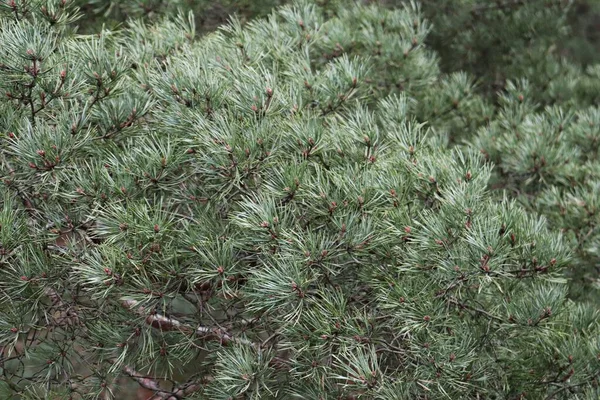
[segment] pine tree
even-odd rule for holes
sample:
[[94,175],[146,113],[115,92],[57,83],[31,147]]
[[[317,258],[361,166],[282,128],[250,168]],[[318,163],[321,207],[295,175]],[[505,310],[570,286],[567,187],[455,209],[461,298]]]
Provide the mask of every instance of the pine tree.
[[[594,254],[594,232],[582,238],[595,215],[594,184],[584,175],[598,170],[593,156],[580,150],[597,134],[597,109],[574,111],[591,100],[583,82],[596,82],[592,75],[580,77],[574,65],[571,89],[585,94],[541,112],[523,83],[508,86],[498,106],[480,93],[474,77],[465,72],[442,74],[438,55],[426,44],[431,27],[415,2],[396,9],[355,5],[330,12],[307,2],[279,8],[267,17],[242,24],[238,18],[215,32],[199,38],[192,14],[169,17],[154,25],[137,20],[120,30],[104,30],[94,35],[76,35],[73,27],[79,11],[66,0],[4,2],[0,30],[0,111],[2,190],[0,222],[0,396],[4,398],[120,398],[119,385],[124,376],[154,393],[154,398],[273,399],[597,398],[600,369],[600,331],[597,307],[571,299],[563,270]],[[488,188],[499,179],[522,200],[535,193],[531,210]],[[552,210],[555,202],[574,200],[566,215]],[[559,233],[560,217],[580,230]],[[583,238],[582,254],[571,250]],[[548,87],[534,95],[547,100]],[[542,208],[551,222],[532,211]],[[536,136],[543,127],[549,137]],[[516,130],[526,141],[514,140]]]
[[[508,92],[500,97],[501,105],[498,116],[490,125],[482,128],[474,143],[496,166],[492,187],[510,192],[532,211],[538,211],[548,217],[552,228],[563,232],[571,245],[576,260],[567,274],[574,279],[572,286],[572,296],[586,296],[591,300],[598,302],[600,286],[600,256],[598,245],[600,238],[600,217],[598,213],[599,187],[598,153],[600,142],[600,111],[597,106],[587,107],[548,106],[543,108],[530,99],[533,88],[526,80],[510,85]],[[600,82],[600,75],[596,75],[596,86]]]

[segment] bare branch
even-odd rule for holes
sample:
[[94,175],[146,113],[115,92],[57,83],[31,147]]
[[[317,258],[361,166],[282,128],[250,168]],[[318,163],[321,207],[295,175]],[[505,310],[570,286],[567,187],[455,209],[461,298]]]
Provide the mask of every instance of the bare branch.
[[[163,331],[169,331],[176,330],[188,333],[194,332],[196,335],[206,340],[213,340],[221,342],[221,344],[226,345],[230,343],[235,343],[258,348],[259,344],[247,339],[234,336],[223,328],[202,326],[194,327],[184,324],[177,320],[157,313],[155,314],[150,314],[146,316],[146,323],[154,327]],[[122,306],[133,311],[137,314],[142,316],[146,314],[145,309],[137,304],[140,304],[134,300],[122,300]]]

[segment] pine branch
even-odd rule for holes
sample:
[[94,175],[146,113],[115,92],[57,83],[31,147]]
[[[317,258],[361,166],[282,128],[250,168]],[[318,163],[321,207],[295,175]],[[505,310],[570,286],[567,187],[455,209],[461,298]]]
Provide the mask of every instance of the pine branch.
[[[205,340],[219,341],[221,344],[226,345],[230,343],[234,343],[258,348],[259,344],[247,339],[237,337],[231,334],[224,329],[219,327],[215,327],[199,326],[195,328],[189,325],[180,322],[179,320],[156,313],[145,316],[145,320],[147,324],[157,329],[164,331],[179,331],[187,333],[193,333]],[[145,311],[143,307],[139,307],[137,301],[133,300],[123,300],[122,305],[127,309],[133,310],[138,315],[145,315]]]
[[123,368],[124,373],[128,376],[134,380],[142,387],[156,393],[150,400],[176,400],[181,398],[178,397],[172,392],[167,391],[162,389],[159,384],[158,381],[153,378],[145,376],[141,374],[131,367],[126,365]]
[[572,390],[580,387],[586,385],[588,385],[600,377],[600,373],[595,375],[588,380],[581,382],[577,384],[569,385],[565,385],[556,390],[544,399],[545,400],[551,400],[556,399],[558,395],[565,391],[571,391],[573,394]]
[[453,297],[448,298],[448,300],[451,303],[457,306],[462,309],[466,309],[477,313],[485,316],[495,321],[503,323],[506,322],[501,318],[496,316],[480,308],[471,306],[467,304],[461,302],[457,299]]

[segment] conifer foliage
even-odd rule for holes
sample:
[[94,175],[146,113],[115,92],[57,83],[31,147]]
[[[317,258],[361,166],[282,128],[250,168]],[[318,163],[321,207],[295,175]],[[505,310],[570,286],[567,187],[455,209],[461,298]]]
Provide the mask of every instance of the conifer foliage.
[[[600,335],[597,309],[570,299],[563,269],[578,259],[561,233],[511,199],[490,194],[491,160],[498,162],[500,174],[525,174],[535,189],[548,170],[564,168],[566,152],[571,163],[592,166],[592,155],[579,153],[562,135],[583,143],[598,122],[597,108],[575,113],[552,108],[536,114],[525,93],[515,87],[516,101],[507,95],[500,116],[466,73],[440,74],[437,55],[424,44],[431,28],[415,2],[396,9],[356,5],[337,10],[335,18],[307,1],[283,7],[245,25],[236,19],[216,32],[197,38],[193,17],[184,13],[153,25],[133,21],[124,29],[77,36],[71,28],[79,13],[65,0],[3,1],[0,28],[0,112],[2,191],[0,225],[0,398],[118,399],[123,377],[153,392],[155,399],[430,399],[447,398],[594,399],[599,395]],[[481,144],[499,129],[506,135],[483,155],[476,146],[451,146],[479,128]],[[518,118],[517,131],[528,139],[518,152],[506,156],[512,120]],[[595,200],[585,198],[573,212],[583,225]],[[537,146],[547,146],[544,163],[523,167]],[[540,188],[539,205],[554,204],[557,192]],[[594,254],[594,232],[586,237],[587,251]],[[547,127],[552,140],[537,135],[539,126]],[[587,170],[573,167],[575,181]]]

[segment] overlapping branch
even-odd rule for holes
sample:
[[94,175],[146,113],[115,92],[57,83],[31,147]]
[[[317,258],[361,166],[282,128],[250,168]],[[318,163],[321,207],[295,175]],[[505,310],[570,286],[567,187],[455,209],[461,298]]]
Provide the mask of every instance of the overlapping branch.
[[[181,332],[190,333],[194,332],[198,336],[205,340],[219,341],[223,345],[234,343],[258,348],[259,344],[245,338],[238,337],[233,335],[223,328],[219,327],[212,327],[202,326],[194,327],[183,323],[176,319],[156,313],[146,315],[146,323],[157,329],[164,331],[172,331],[176,330]],[[142,316],[146,314],[146,310],[135,300],[123,300],[121,304],[125,308],[133,311],[137,314]]]

